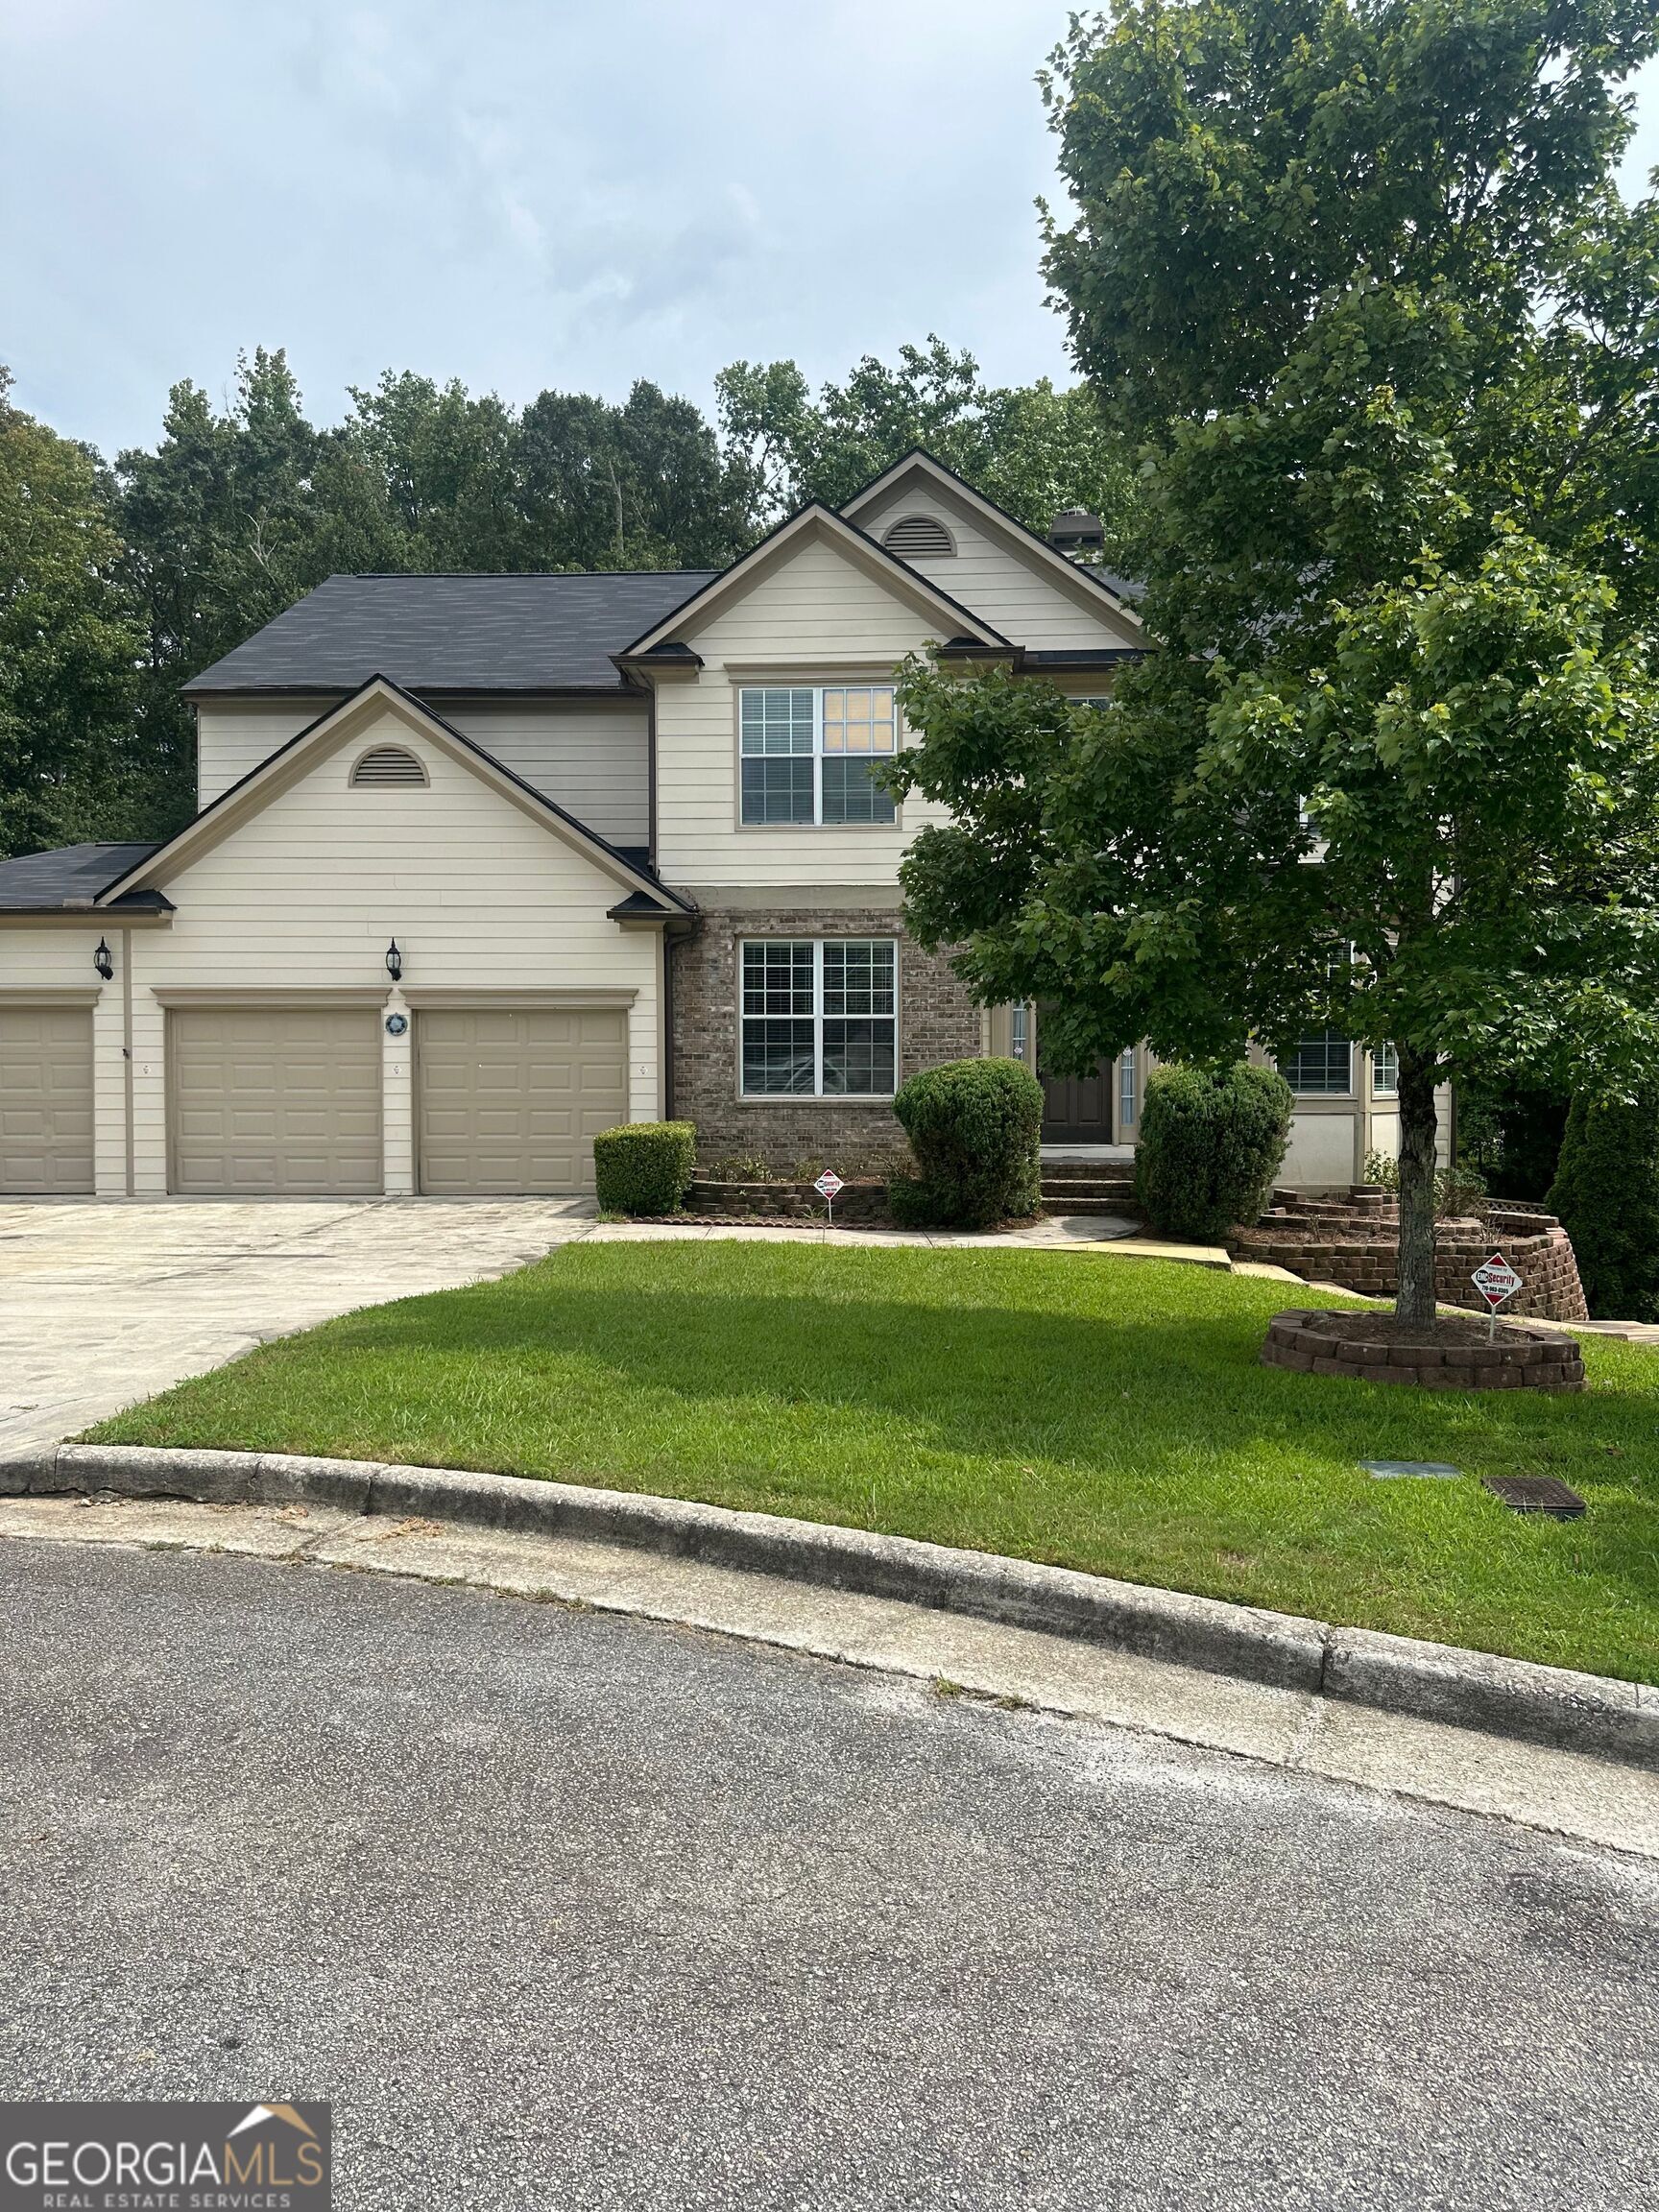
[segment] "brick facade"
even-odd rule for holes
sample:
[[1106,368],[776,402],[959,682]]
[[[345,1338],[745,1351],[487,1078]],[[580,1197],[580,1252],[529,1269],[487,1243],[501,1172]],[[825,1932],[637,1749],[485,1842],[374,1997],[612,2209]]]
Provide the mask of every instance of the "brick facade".
[[942,955],[928,955],[904,935],[893,906],[866,909],[705,910],[691,935],[671,944],[673,1010],[672,1115],[697,1124],[699,1161],[757,1157],[775,1171],[786,1171],[802,1162],[826,1162],[843,1174],[898,1164],[907,1155],[903,1132],[886,1102],[772,1097],[745,1099],[738,1094],[739,943],[747,938],[896,937],[899,942],[899,1060],[901,1080],[927,1066],[981,1054],[985,1022]]

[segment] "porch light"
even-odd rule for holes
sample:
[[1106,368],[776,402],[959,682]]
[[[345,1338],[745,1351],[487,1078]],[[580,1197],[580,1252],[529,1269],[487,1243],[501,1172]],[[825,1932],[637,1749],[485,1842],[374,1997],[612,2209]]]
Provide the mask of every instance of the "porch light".
[[403,957],[395,938],[389,944],[385,957],[385,965],[389,975],[394,982],[399,981],[402,974]]
[[95,970],[106,982],[112,978],[113,972],[113,957],[107,942],[102,936],[93,955]]

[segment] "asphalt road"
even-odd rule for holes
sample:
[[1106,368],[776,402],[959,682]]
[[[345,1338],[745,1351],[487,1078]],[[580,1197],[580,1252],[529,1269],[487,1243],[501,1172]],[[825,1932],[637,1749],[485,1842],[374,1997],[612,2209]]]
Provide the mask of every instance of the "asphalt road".
[[331,2098],[342,2206],[414,2212],[739,2206],[768,2212],[956,2207],[1461,2208],[1630,2212],[1659,2200],[1659,1867],[1155,1740],[952,1699],[922,1687],[680,1630],[465,1591],[236,1559],[10,1542],[0,1556],[0,2096]]

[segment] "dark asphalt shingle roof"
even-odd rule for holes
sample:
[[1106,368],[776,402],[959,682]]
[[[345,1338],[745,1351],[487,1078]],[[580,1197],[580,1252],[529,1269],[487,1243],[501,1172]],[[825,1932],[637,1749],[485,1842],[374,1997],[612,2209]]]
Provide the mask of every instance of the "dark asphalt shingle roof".
[[262,689],[349,691],[382,674],[413,692],[622,688],[622,679],[610,659],[712,580],[716,570],[562,574],[342,575],[331,577],[183,687],[185,697]]
[[[86,904],[158,848],[153,841],[115,843],[84,843],[0,861],[0,911],[47,911]],[[155,893],[137,893],[117,902],[109,911],[164,908],[167,902]]]

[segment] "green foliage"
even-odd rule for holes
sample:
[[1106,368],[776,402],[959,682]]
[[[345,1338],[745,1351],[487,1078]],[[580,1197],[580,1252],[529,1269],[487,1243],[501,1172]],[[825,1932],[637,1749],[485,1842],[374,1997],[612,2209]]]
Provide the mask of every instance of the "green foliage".
[[[1612,173],[1629,132],[1617,83],[1659,39],[1652,0],[1407,0],[1376,9],[1288,0],[1123,0],[1111,17],[1076,16],[1047,84],[1074,221],[1049,232],[1047,270],[1104,403],[1142,443],[1136,565],[1152,653],[1118,677],[1112,712],[1081,717],[1055,694],[1015,703],[1008,680],[909,670],[903,708],[923,742],[901,757],[891,781],[942,803],[951,824],[921,833],[903,866],[907,909],[924,943],[963,946],[962,974],[986,1002],[1044,1001],[1046,1054],[1059,1072],[1145,1036],[1161,1057],[1212,1064],[1327,1027],[1399,1049],[1402,1129],[1414,1161],[1432,1152],[1435,1084],[1505,1079],[1593,1090],[1659,1076],[1659,685],[1644,635],[1659,580],[1659,456],[1650,397],[1659,378],[1659,203],[1624,208]],[[1431,1301],[1422,1175],[1402,1203],[1402,1302]]]
[[1211,1242],[1234,1225],[1254,1223],[1266,1203],[1286,1153],[1294,1099],[1288,1084],[1275,1070],[1241,1061],[1218,1071],[1187,1065],[1160,1066],[1147,1079],[1136,1161],[1136,1195],[1153,1226],[1162,1236]]
[[677,1213],[691,1180],[696,1142],[695,1125],[687,1120],[618,1125],[599,1133],[594,1140],[596,1193],[602,1211],[634,1215],[658,1215]]
[[1457,1093],[1455,1128],[1458,1165],[1469,1166],[1491,1191],[1504,1198],[1542,1203],[1556,1172],[1571,1100],[1556,1090],[1502,1078],[1488,1084],[1465,1083]]
[[1035,1213],[1039,1199],[1042,1088],[1026,1068],[1013,1059],[986,1058],[948,1063],[920,1071],[900,1087],[893,1108],[905,1131],[920,1172],[916,1180],[895,1175],[889,1182],[889,1203],[902,1226],[933,1223],[974,1229]]
[[1058,391],[1046,379],[1023,388],[987,388],[972,353],[954,353],[935,335],[925,349],[903,345],[896,368],[865,355],[841,385],[827,381],[814,400],[795,362],[734,363],[716,377],[721,425],[730,449],[747,461],[767,514],[775,517],[813,498],[838,507],[916,445],[926,449],[1039,535],[1046,535],[1056,512],[1077,506],[1098,513],[1106,526],[1108,558],[1123,558],[1137,492],[1131,449],[1085,385]]
[[1579,1098],[1571,1106],[1556,1176],[1545,1203],[1560,1218],[1572,1240],[1591,1313],[1594,1318],[1659,1321],[1659,1100],[1649,1095],[1631,1102]]
[[[1442,1220],[1484,1216],[1488,1209],[1489,1195],[1484,1178],[1471,1163],[1461,1159],[1446,1169],[1437,1170],[1433,1179],[1435,1219]],[[1400,1169],[1397,1155],[1374,1149],[1365,1155],[1363,1177],[1366,1184],[1397,1195],[1400,1188]]]
[[91,835],[132,833],[131,794],[133,773],[130,740],[135,666],[141,644],[115,575],[120,545],[111,518],[111,486],[88,449],[60,436],[8,403],[9,375],[0,368],[0,856]]

